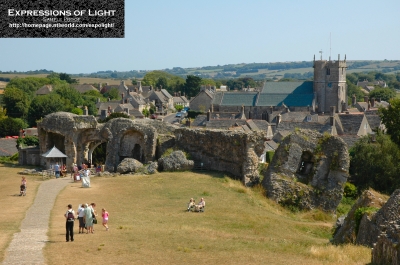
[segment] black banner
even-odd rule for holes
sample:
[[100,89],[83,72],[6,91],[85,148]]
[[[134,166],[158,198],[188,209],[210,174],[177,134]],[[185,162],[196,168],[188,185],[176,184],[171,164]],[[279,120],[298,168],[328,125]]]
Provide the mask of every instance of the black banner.
[[124,38],[124,0],[75,0],[70,1],[50,0],[27,1],[21,0],[4,0],[0,2],[0,37],[3,38]]

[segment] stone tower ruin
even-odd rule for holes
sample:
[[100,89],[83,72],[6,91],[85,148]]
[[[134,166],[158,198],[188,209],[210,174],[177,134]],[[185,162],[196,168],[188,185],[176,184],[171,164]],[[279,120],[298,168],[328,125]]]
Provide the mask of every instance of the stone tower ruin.
[[335,105],[335,110],[340,113],[346,109],[347,96],[346,73],[346,55],[343,61],[340,60],[340,55],[338,55],[338,61],[331,61],[322,60],[322,55],[320,60],[315,60],[315,55],[313,64],[314,72],[314,92],[316,96],[317,100],[318,110],[319,113],[326,113],[330,112],[330,107]]

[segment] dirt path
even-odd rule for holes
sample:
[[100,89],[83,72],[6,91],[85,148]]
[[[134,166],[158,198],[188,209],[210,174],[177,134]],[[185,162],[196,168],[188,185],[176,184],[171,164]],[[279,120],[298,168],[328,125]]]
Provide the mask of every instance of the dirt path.
[[[71,178],[61,178],[59,179],[52,179],[42,183],[39,188],[33,204],[28,210],[24,219],[21,224],[20,232],[14,234],[12,241],[6,251],[6,255],[3,265],[10,264],[45,264],[42,250],[48,240],[47,235],[50,214],[57,196],[60,191],[71,182]],[[26,196],[30,196],[29,192]]]

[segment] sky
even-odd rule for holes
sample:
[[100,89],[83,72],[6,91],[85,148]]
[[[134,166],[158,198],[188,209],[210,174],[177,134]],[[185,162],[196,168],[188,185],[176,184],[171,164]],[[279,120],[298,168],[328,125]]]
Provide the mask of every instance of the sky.
[[295,61],[312,61],[315,54],[317,60],[322,55],[323,59],[328,59],[330,54],[335,61],[340,53],[342,60],[346,54],[347,60],[400,60],[400,15],[400,0],[340,0],[332,1],[310,0],[209,0],[196,1],[172,0],[167,1],[153,0],[125,0],[125,38],[0,38],[0,71],[23,71],[44,69],[73,74],[103,71],[158,70],[176,67],[197,67],[244,63],[261,63]]

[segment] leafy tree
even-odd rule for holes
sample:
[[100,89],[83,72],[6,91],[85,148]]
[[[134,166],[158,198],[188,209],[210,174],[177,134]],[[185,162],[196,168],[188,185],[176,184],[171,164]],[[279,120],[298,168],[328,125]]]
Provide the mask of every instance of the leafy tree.
[[390,104],[388,108],[380,108],[379,110],[379,114],[381,118],[382,122],[385,126],[387,130],[387,132],[390,136],[393,142],[400,146],[400,99],[396,98],[391,100],[390,99]]
[[149,109],[146,108],[142,110],[142,114],[146,117],[147,117],[151,114],[150,113]]
[[27,127],[27,126],[26,122],[22,119],[18,118],[14,118],[8,117],[1,120],[0,121],[0,137],[11,136],[15,136],[19,135],[20,130]]
[[93,97],[100,98],[100,100],[105,101],[105,98],[103,96],[99,91],[95,90],[89,90],[82,94],[84,96],[88,96]]
[[200,77],[192,75],[188,75],[186,79],[185,90],[186,94],[188,97],[192,97],[198,94],[200,89],[201,80],[203,80]]
[[391,141],[390,137],[379,131],[376,135],[376,141],[373,141],[371,137],[366,136],[357,141],[350,151],[351,159],[350,168],[351,180],[358,188],[360,192],[369,187],[385,193],[392,193],[400,184],[400,178],[398,178],[400,152],[399,148],[395,143]]
[[3,103],[7,111],[6,111],[8,116],[14,118],[25,118],[28,112],[29,105],[30,103],[27,94],[25,93],[20,89],[13,87],[7,87],[4,92]]
[[30,126],[36,126],[36,121],[42,118],[47,115],[55,112],[62,111],[64,110],[63,101],[59,95],[60,94],[54,93],[50,93],[52,94],[36,97],[34,98],[31,103],[28,112],[28,117],[27,119]]
[[168,82],[166,77],[164,76],[162,76],[158,78],[156,83],[156,87],[162,88],[165,89],[169,88],[168,87]]
[[155,105],[151,103],[150,105],[149,112],[150,110],[150,114],[154,114],[156,111],[156,106]]
[[17,145],[20,146],[38,146],[39,144],[39,140],[37,136],[26,136],[23,138],[21,137],[17,139]]
[[377,87],[369,93],[369,98],[373,98],[380,99],[386,101],[388,101],[396,96],[396,94],[395,90],[387,87],[385,88],[381,87]]
[[78,80],[76,79],[72,79],[71,76],[65,73],[60,73],[59,75],[59,79],[61,80],[65,80],[67,83],[72,84],[77,84],[78,82]]
[[174,106],[177,111],[180,112],[184,107],[181,105],[176,105]]
[[117,118],[130,118],[126,113],[122,113],[116,112],[115,113],[111,113],[108,117],[102,120],[99,120],[99,123],[105,123],[112,119]]
[[147,86],[159,87],[160,85],[170,93],[173,95],[174,92],[177,92],[183,90],[185,81],[183,78],[171,74],[163,71],[154,71],[146,73],[142,80],[142,85]]
[[201,85],[207,85],[216,86],[216,82],[212,79],[207,79],[203,78],[201,81]]
[[78,107],[74,108],[71,110],[70,111],[70,112],[75,114],[78,115],[83,115],[83,110],[80,108],[76,108]]
[[33,96],[38,89],[47,84],[51,84],[54,82],[47,78],[29,77],[25,78],[14,78],[7,84],[6,88],[14,87],[19,89],[23,91],[27,94]]
[[356,85],[358,80],[357,74],[356,76],[354,73],[347,73],[346,75],[346,79],[347,85],[351,84]]
[[64,102],[64,109],[65,109],[69,111],[73,108],[82,105],[84,101],[82,96],[76,89],[72,87],[68,84],[59,84],[61,85],[56,85],[54,90],[53,93],[60,95]]
[[5,119],[7,117],[6,114],[6,109],[4,108],[0,108],[0,120]]
[[107,92],[103,95],[107,98],[110,98],[112,100],[116,100],[121,99],[121,97],[117,88],[114,87],[112,88]]
[[358,87],[352,83],[350,83],[347,79],[348,91],[348,101],[351,103],[348,105],[351,105],[352,97],[354,94],[356,97],[357,101],[359,101],[363,100],[365,94],[361,89],[361,87]]

